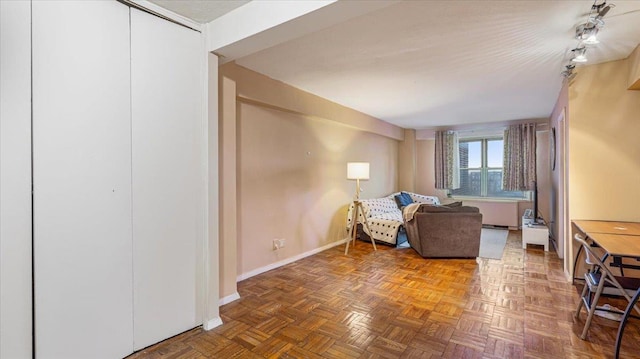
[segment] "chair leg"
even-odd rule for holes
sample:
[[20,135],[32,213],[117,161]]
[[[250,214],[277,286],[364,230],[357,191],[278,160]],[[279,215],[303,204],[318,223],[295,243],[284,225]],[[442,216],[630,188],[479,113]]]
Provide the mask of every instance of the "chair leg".
[[[595,312],[599,298],[603,290],[605,281],[604,278],[600,278],[599,284],[597,288],[596,292],[592,300],[588,311],[588,315],[581,337],[582,340],[585,340],[589,328]],[[589,285],[586,282],[585,285]]]
[[[588,285],[585,281],[585,283],[580,299],[579,303],[574,316],[575,319],[578,319],[579,317],[580,312],[584,304],[584,299],[588,289]],[[586,308],[587,310],[589,309],[587,308]]]
[[[585,282],[580,298],[581,299],[576,310],[574,317],[576,319],[580,318],[579,317],[580,312],[585,302],[584,300],[585,296],[586,295],[589,288],[588,285],[586,275],[585,276]],[[593,267],[592,265],[587,267],[587,273],[591,273],[593,271]],[[579,248],[582,249],[582,246]],[[586,308],[587,310],[588,312],[588,308]]]

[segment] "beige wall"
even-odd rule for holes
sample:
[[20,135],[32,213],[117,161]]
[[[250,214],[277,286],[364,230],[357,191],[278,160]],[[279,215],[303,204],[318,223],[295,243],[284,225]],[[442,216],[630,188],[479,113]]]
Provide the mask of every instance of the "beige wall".
[[219,202],[220,206],[219,215],[219,245],[220,267],[219,275],[220,279],[220,297],[223,298],[237,294],[237,212],[237,180],[236,172],[237,160],[236,107],[236,85],[234,81],[223,76],[219,76],[219,100],[218,137],[219,155]]
[[398,190],[413,192],[416,192],[415,184],[416,182],[416,131],[412,129],[404,129],[404,141],[400,141],[398,152]]
[[[355,182],[346,180],[346,162],[351,161],[366,161],[371,163],[371,179],[361,184],[364,190],[362,198],[379,197],[393,192],[396,187],[396,173],[397,141],[377,135],[367,133],[326,121],[305,118],[301,116],[245,103],[239,105],[239,273],[245,273],[287,258],[318,248],[346,237],[346,211],[355,190]],[[286,247],[278,251],[271,250],[273,238],[286,238]]]
[[569,211],[571,219],[596,219],[607,220],[640,221],[640,147],[640,92],[627,90],[628,68],[627,59],[595,65],[582,67],[569,89],[569,107],[572,114],[569,123],[569,179],[568,183],[570,192]]
[[435,189],[435,174],[434,170],[435,150],[435,139],[416,140],[416,192],[422,194],[433,196],[436,196],[442,199],[446,197],[446,191]]
[[[278,263],[336,242],[346,237],[346,212],[355,191],[355,182],[346,180],[346,162],[351,161],[367,161],[371,163],[371,180],[363,182],[362,198],[380,197],[396,190],[398,181],[398,141],[403,139],[404,131],[400,128],[302,91],[231,63],[220,66],[220,74],[236,83],[236,152],[224,156],[236,156],[237,166],[235,171],[223,167],[221,176],[226,179],[235,176],[237,187],[237,250],[236,267],[239,278],[246,277]],[[272,243],[275,238],[286,240],[285,247],[277,251],[273,250]],[[221,246],[232,244],[234,238],[221,238]],[[220,281],[226,283],[236,278],[225,278]],[[227,264],[234,260],[225,258]]]

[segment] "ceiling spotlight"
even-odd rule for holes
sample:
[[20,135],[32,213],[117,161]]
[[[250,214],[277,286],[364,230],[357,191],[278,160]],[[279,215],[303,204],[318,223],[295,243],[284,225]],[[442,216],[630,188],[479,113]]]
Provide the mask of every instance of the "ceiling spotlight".
[[595,23],[589,22],[587,24],[583,24],[576,27],[576,33],[575,38],[583,41],[583,43],[587,45],[592,45],[600,43],[597,38],[597,34],[599,30]]
[[586,53],[586,49],[583,45],[583,47],[575,48],[570,51],[574,52],[574,56],[571,60],[571,61],[580,63],[587,62]]
[[566,69],[565,70],[561,72],[561,75],[568,79],[569,81],[573,79],[577,74],[572,71],[574,70],[576,65],[572,64],[564,66]]
[[601,4],[592,6],[592,12],[594,9],[597,13],[597,15],[589,17],[589,22],[593,22],[599,26],[604,26],[604,23],[603,18],[611,9],[615,8],[615,4],[606,4],[606,1]]
[[596,5],[597,4],[592,5],[592,10],[594,10],[598,13],[596,17],[595,18],[596,20],[600,20],[613,8],[615,8],[615,4],[607,4],[605,0],[603,3]]

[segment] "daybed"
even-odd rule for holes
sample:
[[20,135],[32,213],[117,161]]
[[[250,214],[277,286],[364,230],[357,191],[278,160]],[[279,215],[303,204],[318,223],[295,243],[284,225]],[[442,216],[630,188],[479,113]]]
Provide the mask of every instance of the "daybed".
[[[360,199],[366,216],[369,227],[373,233],[369,233],[365,225],[363,229],[366,234],[373,237],[374,240],[394,245],[398,243],[398,233],[403,223],[403,215],[394,197],[402,192],[398,192],[382,198],[368,199]],[[437,196],[427,196],[409,192],[404,192],[409,194],[413,201],[417,203],[423,203],[437,205],[441,204]],[[353,222],[353,218],[354,207],[352,203],[349,209],[347,220],[347,232],[349,231]],[[362,213],[359,213],[357,223],[364,224]]]

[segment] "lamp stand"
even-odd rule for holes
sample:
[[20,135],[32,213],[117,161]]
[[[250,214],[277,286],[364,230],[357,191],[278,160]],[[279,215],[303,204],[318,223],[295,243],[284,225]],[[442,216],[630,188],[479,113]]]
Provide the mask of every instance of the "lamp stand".
[[346,244],[345,251],[345,255],[349,254],[348,253],[349,245],[352,240],[354,249],[355,247],[357,232],[357,228],[359,213],[362,213],[364,224],[369,233],[370,238],[374,251],[377,251],[376,245],[374,240],[372,236],[372,232],[368,224],[367,218],[362,206],[362,204],[359,200],[360,186],[360,180],[356,179],[356,193],[354,201],[354,214],[351,229]]

